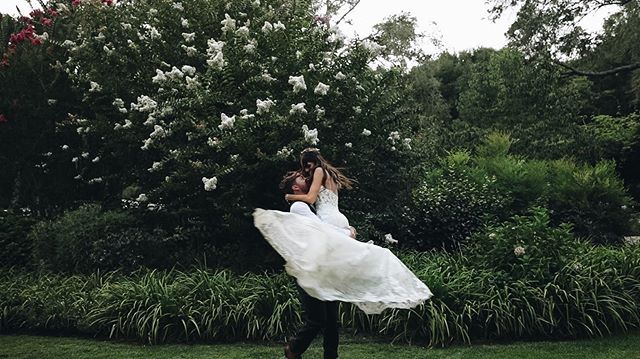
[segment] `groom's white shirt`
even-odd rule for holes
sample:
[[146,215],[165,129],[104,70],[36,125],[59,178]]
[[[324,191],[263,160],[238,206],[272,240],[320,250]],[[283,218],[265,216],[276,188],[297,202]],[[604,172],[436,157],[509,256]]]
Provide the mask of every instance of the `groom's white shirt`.
[[307,204],[303,202],[297,201],[292,204],[290,208],[290,212],[306,217],[314,221],[322,224],[331,227],[337,231],[350,237],[351,235],[351,230],[349,229],[338,227],[328,223],[322,222],[317,215],[313,213]]

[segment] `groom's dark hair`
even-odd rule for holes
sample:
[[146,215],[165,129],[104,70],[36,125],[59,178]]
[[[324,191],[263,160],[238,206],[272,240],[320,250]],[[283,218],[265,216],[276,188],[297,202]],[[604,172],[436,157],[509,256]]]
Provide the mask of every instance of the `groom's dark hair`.
[[292,187],[295,183],[295,181],[301,174],[297,171],[290,171],[285,175],[279,185],[280,190],[284,193],[287,194],[292,194],[294,193]]

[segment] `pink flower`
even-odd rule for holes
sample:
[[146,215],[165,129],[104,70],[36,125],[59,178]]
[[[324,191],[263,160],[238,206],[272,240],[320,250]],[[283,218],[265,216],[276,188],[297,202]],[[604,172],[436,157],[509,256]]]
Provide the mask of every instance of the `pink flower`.
[[55,17],[59,16],[59,14],[55,9],[51,8],[48,11],[50,15],[50,16]]
[[73,0],[72,2],[72,6],[76,6],[80,5],[81,0]]
[[0,114],[0,123],[4,123],[8,122],[8,118],[3,114]]
[[5,55],[0,62],[0,68],[3,67],[9,67],[10,64],[9,61],[8,57]]
[[33,18],[35,18],[43,16],[45,14],[39,9],[35,9],[29,13],[29,16]]
[[53,22],[51,19],[47,18],[42,18],[41,23],[45,26],[51,26]]

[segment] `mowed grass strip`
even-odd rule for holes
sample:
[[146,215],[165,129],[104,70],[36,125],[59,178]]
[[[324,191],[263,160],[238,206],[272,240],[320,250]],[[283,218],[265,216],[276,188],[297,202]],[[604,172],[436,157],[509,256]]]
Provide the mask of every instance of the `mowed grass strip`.
[[[463,358],[467,359],[484,358],[546,358],[607,359],[622,358],[629,359],[640,358],[640,333],[589,340],[549,342],[519,342],[507,344],[492,344],[430,349],[418,346],[370,342],[365,340],[353,339],[344,340],[340,347],[340,357],[347,359],[433,358]],[[199,358],[216,359],[283,358],[280,344],[256,343],[174,345],[163,345],[151,346],[120,342],[95,340],[81,338],[14,335],[0,336],[0,358],[24,359],[29,358],[62,358],[73,359],[88,358],[92,359],[105,358]],[[322,358],[321,342],[316,341],[305,355],[305,359]]]

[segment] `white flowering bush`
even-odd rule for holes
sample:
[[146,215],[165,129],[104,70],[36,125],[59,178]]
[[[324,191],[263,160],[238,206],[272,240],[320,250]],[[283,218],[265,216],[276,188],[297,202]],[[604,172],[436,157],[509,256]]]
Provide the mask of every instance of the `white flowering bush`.
[[371,68],[377,53],[357,40],[346,41],[340,31],[315,18],[309,8],[283,1],[127,1],[107,2],[86,0],[68,4],[68,17],[74,26],[67,39],[58,42],[65,55],[58,61],[77,98],[57,104],[69,113],[60,120],[60,129],[73,128],[74,143],[56,143],[52,158],[69,164],[68,179],[100,201],[139,209],[172,211],[199,218],[228,235],[244,237],[247,231],[253,233],[249,215],[254,207],[276,207],[285,205],[276,187],[283,173],[297,167],[297,154],[308,145],[320,147],[324,155],[358,181],[357,189],[344,195],[345,208],[363,225],[372,223],[372,218],[359,215],[374,208],[394,212],[387,204],[397,197],[407,177],[406,169],[416,158],[416,108],[407,95],[402,70]]

